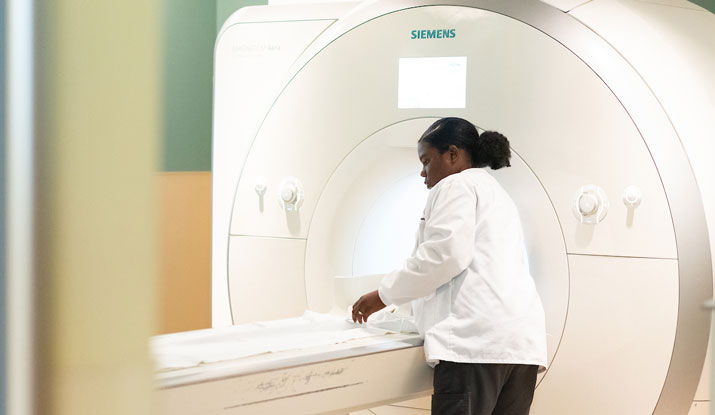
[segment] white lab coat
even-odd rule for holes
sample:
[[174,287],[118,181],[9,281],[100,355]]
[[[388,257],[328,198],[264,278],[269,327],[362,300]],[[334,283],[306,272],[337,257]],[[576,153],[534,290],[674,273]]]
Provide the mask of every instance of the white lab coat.
[[441,360],[470,363],[501,363],[538,365],[543,369],[547,365],[544,311],[529,269],[521,225],[516,207],[506,192],[485,169],[473,168],[446,177],[431,189],[419,227],[416,249],[401,268],[383,278],[378,293],[384,304],[400,304],[411,301],[418,329],[424,337],[424,349],[428,364],[434,366]]

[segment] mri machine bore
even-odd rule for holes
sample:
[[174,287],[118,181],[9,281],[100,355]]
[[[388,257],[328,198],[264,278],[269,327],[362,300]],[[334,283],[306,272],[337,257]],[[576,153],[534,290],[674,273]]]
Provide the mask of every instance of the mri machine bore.
[[[532,271],[547,314],[549,370],[539,378],[532,414],[703,414],[709,406],[707,350],[711,315],[702,307],[713,293],[712,251],[715,199],[715,166],[708,158],[715,155],[715,15],[684,1],[670,0],[658,4],[627,0],[473,1],[384,0],[307,6],[267,6],[241,9],[226,22],[217,39],[215,53],[213,170],[213,329],[158,337],[152,342],[162,369],[157,376],[169,413],[341,413],[431,393],[431,373],[424,363],[419,336],[411,333],[359,332],[350,324],[321,317],[342,312],[352,294],[340,290],[352,281],[358,286],[367,280],[334,277],[387,273],[408,254],[425,197],[415,143],[428,124],[443,116],[460,116],[482,128],[502,131],[510,140],[513,152],[512,168],[492,172],[510,193],[520,209]],[[166,359],[193,354],[195,359]]]

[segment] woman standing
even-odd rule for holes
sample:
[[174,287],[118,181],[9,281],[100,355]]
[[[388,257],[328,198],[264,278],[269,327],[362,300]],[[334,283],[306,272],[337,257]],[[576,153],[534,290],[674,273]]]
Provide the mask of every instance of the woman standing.
[[474,125],[462,118],[443,118],[431,125],[418,141],[418,155],[423,167],[421,174],[430,191],[419,227],[417,247],[401,268],[386,276],[377,290],[362,296],[353,306],[353,320],[360,323],[387,304],[403,304],[411,300],[417,326],[424,338],[424,347],[427,363],[435,368],[432,414],[527,415],[531,404],[538,370],[546,366],[546,347],[544,313],[533,279],[530,274],[521,225],[516,207],[506,192],[484,168],[497,169],[510,166],[509,142],[502,134],[488,131],[480,135]]

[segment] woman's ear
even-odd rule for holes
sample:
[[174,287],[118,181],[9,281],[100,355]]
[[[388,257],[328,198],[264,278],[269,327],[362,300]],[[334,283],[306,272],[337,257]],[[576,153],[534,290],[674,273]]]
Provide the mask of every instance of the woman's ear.
[[459,148],[454,145],[450,145],[448,149],[449,154],[450,156],[450,160],[453,164],[457,162],[459,158]]

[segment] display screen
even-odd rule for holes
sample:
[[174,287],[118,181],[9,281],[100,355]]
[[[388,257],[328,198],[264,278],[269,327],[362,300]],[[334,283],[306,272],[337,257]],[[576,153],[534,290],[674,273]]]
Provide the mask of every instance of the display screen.
[[398,108],[466,108],[466,73],[467,57],[421,57],[419,58],[400,58],[399,63],[398,96]]

